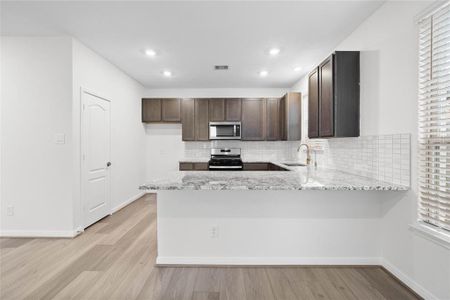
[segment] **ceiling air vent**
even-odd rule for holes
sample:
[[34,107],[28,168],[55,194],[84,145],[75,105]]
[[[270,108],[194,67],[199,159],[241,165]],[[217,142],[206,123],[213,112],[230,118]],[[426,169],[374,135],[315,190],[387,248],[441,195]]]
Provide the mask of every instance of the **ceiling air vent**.
[[229,66],[227,65],[215,65],[214,68],[216,70],[228,70],[229,68]]

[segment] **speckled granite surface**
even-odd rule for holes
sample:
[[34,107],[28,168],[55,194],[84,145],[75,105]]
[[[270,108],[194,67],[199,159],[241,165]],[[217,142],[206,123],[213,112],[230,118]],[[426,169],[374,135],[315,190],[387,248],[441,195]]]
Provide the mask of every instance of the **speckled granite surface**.
[[395,185],[369,178],[329,169],[319,169],[315,170],[314,167],[288,167],[280,163],[272,162],[290,170],[291,171],[179,171],[167,174],[165,178],[154,180],[145,184],[140,187],[141,190],[374,190],[383,191],[387,190],[402,191],[408,190],[408,187],[400,185]]

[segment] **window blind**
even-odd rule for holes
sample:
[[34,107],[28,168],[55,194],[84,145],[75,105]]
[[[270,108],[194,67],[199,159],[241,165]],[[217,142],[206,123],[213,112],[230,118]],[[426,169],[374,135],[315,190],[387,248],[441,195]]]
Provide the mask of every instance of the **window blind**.
[[448,3],[419,22],[419,103],[418,107],[419,121],[419,208],[418,217],[420,221],[430,224],[441,230],[450,231],[450,5]]

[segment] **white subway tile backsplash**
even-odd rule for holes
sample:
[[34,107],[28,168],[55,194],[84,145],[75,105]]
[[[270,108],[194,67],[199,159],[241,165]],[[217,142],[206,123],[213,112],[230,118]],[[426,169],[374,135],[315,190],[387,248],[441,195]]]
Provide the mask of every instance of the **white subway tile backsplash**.
[[[384,135],[364,136],[357,138],[341,138],[311,140],[307,141],[313,150],[312,159],[316,161],[319,167],[335,169],[392,183],[410,186],[410,134],[394,134],[392,135]],[[300,142],[294,141],[256,142],[232,141],[211,141],[207,142],[190,142],[184,143],[185,158],[202,159],[209,160],[210,148],[241,148],[243,160],[251,161],[296,161],[305,159],[305,154],[296,152]]]
[[407,186],[410,186],[410,134],[395,134],[392,135],[365,136],[357,138],[347,138],[319,140],[313,142],[326,144],[323,147],[328,150],[319,159],[319,166],[342,170],[352,173],[360,175]]

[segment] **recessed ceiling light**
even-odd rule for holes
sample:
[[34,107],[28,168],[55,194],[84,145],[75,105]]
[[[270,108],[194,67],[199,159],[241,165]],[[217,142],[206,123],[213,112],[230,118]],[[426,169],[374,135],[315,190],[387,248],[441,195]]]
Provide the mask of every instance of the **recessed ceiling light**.
[[269,54],[272,56],[275,56],[279,54],[280,53],[280,49],[278,48],[273,48],[269,50]]
[[261,70],[259,73],[260,77],[266,77],[268,75],[268,71],[266,70]]
[[302,67],[298,66],[293,69],[295,70],[293,71],[298,72],[302,70]]
[[150,57],[152,57],[156,56],[156,51],[152,49],[146,49],[145,52],[146,55]]
[[168,70],[164,70],[166,71],[163,71],[163,76],[167,77],[171,77],[172,76],[172,72]]

